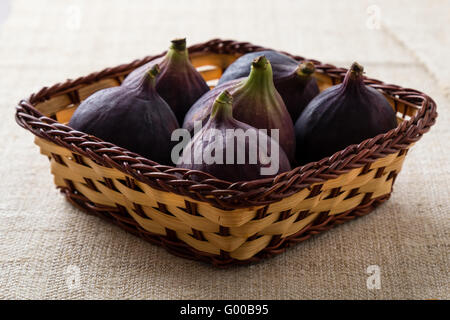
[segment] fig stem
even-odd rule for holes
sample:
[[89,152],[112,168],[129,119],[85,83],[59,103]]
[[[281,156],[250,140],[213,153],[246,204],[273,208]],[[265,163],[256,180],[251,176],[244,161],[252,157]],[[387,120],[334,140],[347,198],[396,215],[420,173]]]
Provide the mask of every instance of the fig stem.
[[343,83],[342,90],[346,90],[346,88],[353,88],[356,90],[360,90],[361,88],[365,88],[365,86],[363,80],[363,70],[364,70],[363,66],[362,66],[356,62],[354,62],[351,66],[349,70],[347,72],[343,80]]
[[226,90],[225,90],[218,96],[214,102],[212,109],[211,115],[211,119],[220,120],[222,120],[232,118],[232,103],[233,99],[231,94]]
[[298,66],[297,70],[297,74],[300,76],[309,76],[315,72],[315,68],[314,64],[310,61],[304,61]]
[[149,78],[153,79],[157,77],[156,76],[160,73],[160,68],[158,64],[155,64],[147,73]]
[[273,75],[271,66],[269,60],[264,56],[260,56],[253,61],[251,68],[250,73],[247,79],[243,81],[242,90],[251,90],[255,92],[261,92],[261,90],[265,91],[266,90],[270,92],[275,92],[275,87],[273,81]]
[[186,38],[177,38],[175,39],[174,39],[170,42],[172,43],[171,48],[180,51],[184,51],[186,48]]
[[187,63],[189,63],[189,58],[188,51],[186,47],[186,39],[185,38],[181,39],[175,39],[170,42],[172,43],[166,55],[163,64],[175,64],[175,68],[181,67],[183,65]]
[[258,68],[265,69],[269,63],[269,62],[265,56],[263,55],[261,55],[253,60],[252,65],[253,68]]
[[[160,68],[158,64],[156,64],[149,70],[148,70],[142,78],[140,83],[141,84],[137,87],[147,92],[157,92],[155,91],[156,79],[157,76],[160,72]],[[148,89],[149,87],[150,89],[149,91]],[[146,88],[148,88],[147,89],[143,89]]]
[[364,75],[363,74],[364,69],[362,65],[361,65],[356,62],[355,62],[351,65],[350,70],[351,74],[357,77],[360,76]]

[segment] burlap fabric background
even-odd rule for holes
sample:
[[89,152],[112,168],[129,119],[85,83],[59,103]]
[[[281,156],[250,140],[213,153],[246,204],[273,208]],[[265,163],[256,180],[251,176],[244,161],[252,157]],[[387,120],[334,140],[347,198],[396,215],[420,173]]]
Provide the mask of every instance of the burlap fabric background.
[[[450,72],[449,1],[230,1],[3,1],[0,6],[0,152],[0,298],[95,299],[133,298],[268,299],[393,299],[438,299],[449,298],[449,226]],[[164,50],[170,38],[186,35],[191,44],[217,37],[245,40],[345,66],[356,60],[364,65],[369,76],[424,91],[437,100],[439,116],[437,124],[411,151],[397,180],[392,198],[370,215],[339,227],[290,249],[284,254],[256,265],[217,270],[207,265],[178,258],[115,227],[70,206],[54,187],[47,159],[39,154],[31,134],[18,127],[13,120],[15,102],[41,87]],[[369,290],[366,285],[368,265],[379,265],[382,288]]]

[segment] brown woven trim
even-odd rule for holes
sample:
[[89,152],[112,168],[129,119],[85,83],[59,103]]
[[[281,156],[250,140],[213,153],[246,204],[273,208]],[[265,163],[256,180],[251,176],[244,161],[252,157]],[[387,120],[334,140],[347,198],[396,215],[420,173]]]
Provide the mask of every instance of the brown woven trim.
[[389,199],[390,194],[369,200],[353,209],[338,215],[334,215],[330,216],[325,212],[297,233],[284,238],[274,237],[271,244],[249,259],[240,260],[229,257],[226,258],[222,255],[215,255],[204,252],[198,251],[182,241],[176,238],[154,234],[143,229],[126,211],[122,212],[116,207],[101,207],[92,203],[82,195],[73,191],[68,188],[62,188],[61,190],[69,201],[78,208],[88,213],[99,217],[119,226],[123,229],[153,244],[160,245],[169,252],[177,256],[188,259],[202,261],[213,265],[220,268],[226,268],[235,265],[246,265],[258,262],[284,252],[288,248],[298,243],[305,241],[313,236],[329,230],[336,226],[368,214],[381,204]]
[[[74,130],[50,118],[44,116],[33,106],[37,103],[44,101],[52,97],[71,92],[83,85],[107,78],[117,78],[127,74],[137,67],[164,54],[151,56],[99,72],[41,89],[38,93],[32,94],[29,99],[20,101],[16,109],[16,120],[19,125],[38,136],[90,158],[105,166],[114,167],[157,189],[190,197],[195,200],[208,202],[217,207],[224,208],[236,208],[273,203],[291,195],[314,183],[320,183],[338,176],[352,169],[367,166],[381,157],[404,150],[411,144],[419,140],[435,122],[437,115],[435,102],[428,96],[414,89],[402,88],[396,85],[386,84],[375,79],[365,78],[367,84],[396,98],[420,106],[416,114],[409,120],[403,122],[396,128],[386,133],[364,141],[357,145],[352,145],[328,158],[296,168],[272,178],[237,183],[225,182],[204,173],[205,179],[200,183],[190,179],[191,175],[197,172],[161,165],[99,139]],[[249,52],[265,50],[265,48],[245,42],[215,39],[210,41],[189,47],[190,53],[210,52],[239,55]],[[337,79],[342,79],[347,70],[312,60],[315,64],[317,70]],[[305,60],[300,56],[295,56],[288,54],[298,60]]]

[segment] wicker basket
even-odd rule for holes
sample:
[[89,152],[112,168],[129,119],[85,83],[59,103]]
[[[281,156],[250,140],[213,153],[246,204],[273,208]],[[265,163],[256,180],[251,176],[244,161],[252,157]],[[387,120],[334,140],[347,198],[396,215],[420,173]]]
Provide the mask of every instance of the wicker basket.
[[[384,93],[398,115],[399,127],[386,133],[364,141],[358,145],[352,145],[328,158],[296,168],[272,178],[247,182],[231,183],[197,172],[161,165],[94,137],[73,130],[65,125],[81,101],[98,90],[120,84],[124,77],[134,69],[163,54],[149,57],[45,88],[19,103],[16,114],[17,123],[34,134],[36,143],[49,159],[55,184],[66,196],[70,202],[81,209],[112,221],[124,229],[164,248],[178,256],[205,261],[220,266],[253,262],[282,252],[291,245],[305,240],[332,227],[368,213],[389,198],[396,177],[400,170],[408,150],[434,123],[437,115],[435,102],[423,93],[367,78],[365,83]],[[215,39],[189,48],[192,62],[210,83],[219,78],[223,70],[240,55],[265,48],[247,43]],[[347,70],[313,60],[317,69],[315,75],[322,90],[342,80]],[[189,179],[193,173],[204,176],[202,183]],[[292,56],[300,61],[302,57]]]

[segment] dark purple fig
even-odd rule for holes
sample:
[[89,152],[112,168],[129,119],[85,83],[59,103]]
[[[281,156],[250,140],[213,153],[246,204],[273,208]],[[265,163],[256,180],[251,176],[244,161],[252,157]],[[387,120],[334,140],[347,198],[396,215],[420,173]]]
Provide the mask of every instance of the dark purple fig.
[[218,85],[229,81],[248,76],[249,75],[252,63],[258,56],[264,55],[269,61],[272,67],[274,80],[278,78],[280,75],[282,76],[295,70],[298,66],[298,62],[294,59],[284,54],[271,50],[248,53],[240,57],[230,65],[227,68],[219,80]]
[[187,111],[205,92],[209,91],[209,87],[198,71],[194,68],[189,59],[188,51],[186,47],[186,39],[175,39],[164,57],[154,60],[138,68],[129,74],[124,80],[123,85],[132,87],[137,85],[148,70],[155,64],[159,64],[161,71],[156,80],[156,90],[163,99],[169,104],[176,116],[179,123],[181,124]]
[[315,70],[314,64],[310,62],[306,61],[297,66],[295,70],[285,74],[285,76],[281,76],[276,79],[274,78],[275,87],[282,97],[294,123],[298,118],[310,101],[320,93],[316,79],[312,75]]
[[263,132],[233,118],[232,95],[227,91],[222,91],[215,100],[209,120],[185,147],[182,156],[178,162],[177,167],[206,172],[220,179],[233,182],[254,180],[256,179],[272,177],[280,173],[291,169],[288,158],[285,153],[275,140],[270,138]]
[[389,103],[381,93],[375,89],[364,84],[363,79],[363,67],[355,62],[348,71],[342,83],[326,89],[313,99],[305,109],[297,121],[295,126],[297,143],[296,157],[301,165],[313,161],[317,161],[351,145],[360,143],[364,140],[389,131],[397,126],[396,116],[395,112]]
[[290,160],[294,160],[295,148],[295,135],[292,121],[281,97],[273,85],[271,65],[264,56],[260,56],[253,61],[250,74],[247,78],[230,81],[219,86],[208,92],[199,99],[191,108],[186,115],[182,126],[192,132],[194,127],[195,121],[202,121],[203,125],[208,120],[215,99],[222,91],[227,90],[232,94],[234,102],[233,107],[233,114],[235,119],[248,124],[258,129],[265,129],[269,130],[269,135],[271,129],[279,129],[279,138],[280,144],[288,156]]
[[92,135],[141,155],[162,164],[172,164],[170,157],[172,146],[171,137],[172,131],[178,128],[176,117],[168,105],[157,93],[155,87],[155,78],[159,71],[157,64],[141,79],[137,87],[131,88],[121,86],[104,89],[95,93],[82,102],[70,119],[69,126],[76,130]]
[[276,88],[283,99],[285,104],[294,123],[308,103],[319,93],[319,89],[316,79],[311,75],[316,71],[313,63],[306,61],[300,64],[294,59],[281,53],[274,51],[260,51],[246,54],[239,58],[226,69],[218,83],[219,85],[229,81],[248,76],[253,59],[264,54],[271,64],[273,72],[273,80]]

